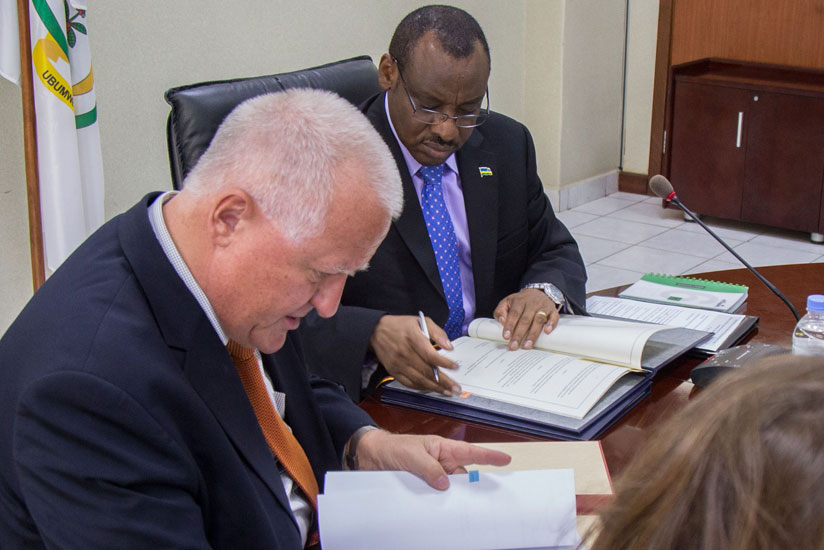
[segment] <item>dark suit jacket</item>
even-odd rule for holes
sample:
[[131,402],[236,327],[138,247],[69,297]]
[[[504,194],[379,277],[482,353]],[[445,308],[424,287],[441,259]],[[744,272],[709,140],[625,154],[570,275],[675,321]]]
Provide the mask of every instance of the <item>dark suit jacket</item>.
[[[578,247],[568,230],[555,216],[537,173],[533,141],[525,126],[501,114],[492,113],[488,121],[477,129],[456,155],[461,178],[468,223],[476,301],[476,317],[490,317],[500,300],[529,283],[550,282],[560,288],[576,311],[584,312],[586,272]],[[369,270],[358,274],[347,281],[338,313],[331,319],[310,318],[300,331],[311,370],[321,375],[342,382],[353,399],[359,399],[361,369],[367,352],[369,339],[380,317],[385,314],[415,314],[421,309],[442,327],[448,315],[448,309],[430,242],[409,170],[386,117],[383,93],[366,102],[361,108],[389,146],[397,162],[404,187],[404,210],[370,262]],[[492,176],[480,176],[479,167],[491,168]]]
[[[110,221],[84,243],[40,289],[0,341],[0,548],[226,548],[299,549],[300,541],[277,468],[228,353],[196,301],[164,255],[148,221],[147,208],[156,195],[149,195],[126,213]],[[307,454],[321,486],[325,470],[339,468],[344,444],[357,428],[372,422],[334,383],[308,378],[301,352],[293,336],[279,352],[263,359],[276,388],[286,393],[286,418]]]

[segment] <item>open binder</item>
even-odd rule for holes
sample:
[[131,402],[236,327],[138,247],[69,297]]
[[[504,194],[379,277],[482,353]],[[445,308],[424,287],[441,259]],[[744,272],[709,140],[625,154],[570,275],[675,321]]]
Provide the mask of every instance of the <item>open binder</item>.
[[671,328],[658,331],[649,338],[641,362],[644,371],[638,372],[629,372],[619,378],[581,419],[474,394],[449,397],[439,394],[410,389],[395,381],[382,386],[379,398],[383,402],[417,409],[531,434],[565,440],[588,440],[595,439],[649,394],[653,378],[659,370],[710,336],[707,332],[683,328]]

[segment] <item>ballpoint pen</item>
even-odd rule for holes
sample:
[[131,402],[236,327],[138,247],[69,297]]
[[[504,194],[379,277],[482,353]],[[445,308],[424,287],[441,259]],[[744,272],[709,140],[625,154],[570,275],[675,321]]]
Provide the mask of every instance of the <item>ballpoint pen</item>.
[[[426,323],[425,317],[423,312],[419,310],[418,312],[420,328],[423,334],[430,342],[432,341]],[[439,371],[437,367],[432,366],[434,377],[436,383],[439,383]]]

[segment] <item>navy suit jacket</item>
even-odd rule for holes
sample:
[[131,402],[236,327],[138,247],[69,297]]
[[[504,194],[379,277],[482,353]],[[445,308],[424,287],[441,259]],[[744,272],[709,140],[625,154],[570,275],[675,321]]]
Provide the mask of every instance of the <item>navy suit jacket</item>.
[[[576,312],[584,312],[586,271],[576,243],[568,230],[555,215],[537,173],[534,144],[527,127],[499,113],[492,113],[487,122],[474,130],[470,138],[456,154],[461,179],[468,224],[476,303],[475,317],[490,317],[500,300],[530,283],[549,282],[555,284],[565,295]],[[383,92],[365,102],[362,109],[392,151],[399,169],[404,188],[404,209],[399,219],[392,224],[388,234],[371,260],[369,269],[347,280],[338,313],[330,320],[311,316],[299,330],[312,372],[342,383],[353,398],[360,397],[361,371],[375,325],[383,314],[416,315],[420,309],[442,327],[447,319],[448,309],[436,263],[411,176],[387,118]],[[493,174],[482,176],[479,168],[489,168]]]
[[[299,535],[274,461],[232,362],[209,321],[164,254],[148,222],[147,206],[158,196],[154,193],[98,230],[46,281],[0,341],[0,548],[226,548],[300,549]],[[287,395],[285,419],[307,453],[321,488],[324,471],[339,468],[344,445],[356,428],[372,422],[335,383],[308,377],[297,339],[290,335],[281,351],[263,359],[275,387]]]

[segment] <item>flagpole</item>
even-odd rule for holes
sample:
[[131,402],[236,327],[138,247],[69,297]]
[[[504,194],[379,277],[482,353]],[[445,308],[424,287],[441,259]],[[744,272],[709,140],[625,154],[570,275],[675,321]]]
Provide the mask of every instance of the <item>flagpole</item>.
[[21,87],[25,160],[28,206],[30,248],[32,271],[33,289],[35,293],[45,281],[45,265],[41,214],[36,131],[36,117],[34,101],[29,14],[29,0],[17,0],[21,71]]

